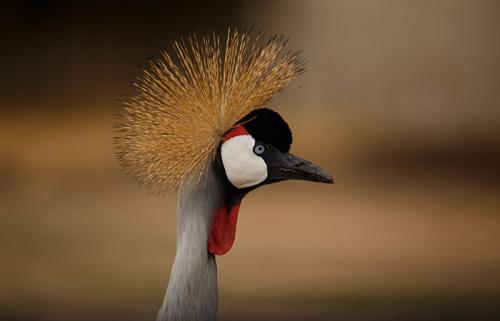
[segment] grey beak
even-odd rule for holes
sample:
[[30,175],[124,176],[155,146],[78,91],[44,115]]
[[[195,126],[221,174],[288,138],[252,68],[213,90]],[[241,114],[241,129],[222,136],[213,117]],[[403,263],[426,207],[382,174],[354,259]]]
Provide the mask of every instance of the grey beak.
[[272,161],[268,165],[268,179],[269,183],[291,179],[333,184],[334,182],[331,176],[317,165],[292,154],[279,152],[277,155],[275,154]]

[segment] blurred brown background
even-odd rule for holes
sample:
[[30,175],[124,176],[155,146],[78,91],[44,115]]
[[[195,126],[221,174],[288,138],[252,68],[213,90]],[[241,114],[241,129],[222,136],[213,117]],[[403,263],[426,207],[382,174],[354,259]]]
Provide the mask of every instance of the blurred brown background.
[[112,151],[112,112],[115,101],[130,90],[131,75],[145,62],[180,36],[219,30],[234,25],[290,36],[290,48],[303,49],[310,70],[269,105],[287,118],[294,132],[293,151],[324,166],[336,179],[336,186],[289,182],[263,188],[247,196],[241,209],[236,243],[231,252],[219,258],[220,320],[494,320],[500,318],[500,7],[499,1],[318,1],[135,2],[90,1],[58,3],[22,2],[1,7],[0,149],[0,320],[154,320],[165,290],[175,250],[175,195],[161,200],[147,195],[121,175]]

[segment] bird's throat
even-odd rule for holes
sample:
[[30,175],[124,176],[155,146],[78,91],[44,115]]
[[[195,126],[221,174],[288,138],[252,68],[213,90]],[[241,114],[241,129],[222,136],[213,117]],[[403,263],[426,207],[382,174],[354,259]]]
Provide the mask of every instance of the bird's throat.
[[220,208],[218,209],[213,217],[211,228],[208,238],[208,251],[213,254],[219,255],[223,255],[230,250],[234,242],[236,234],[236,228],[240,202],[231,205],[225,204]]

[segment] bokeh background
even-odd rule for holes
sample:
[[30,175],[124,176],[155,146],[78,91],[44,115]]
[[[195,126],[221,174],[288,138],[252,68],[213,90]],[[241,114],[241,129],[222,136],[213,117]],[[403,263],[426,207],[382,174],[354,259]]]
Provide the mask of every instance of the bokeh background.
[[334,176],[337,184],[330,186],[294,181],[266,187],[252,193],[243,201],[235,246],[227,255],[219,258],[220,320],[500,320],[500,3],[496,1],[429,0],[419,1],[239,1],[209,2],[116,2],[112,1],[24,2],[1,6],[0,151],[0,320],[154,320],[165,290],[175,252],[175,194],[162,200],[148,195],[120,174],[112,149],[112,112],[116,101],[131,91],[130,80],[143,64],[181,36],[239,26],[289,36],[289,48],[302,49],[310,70],[268,105],[286,117],[294,132],[293,151],[320,164]]

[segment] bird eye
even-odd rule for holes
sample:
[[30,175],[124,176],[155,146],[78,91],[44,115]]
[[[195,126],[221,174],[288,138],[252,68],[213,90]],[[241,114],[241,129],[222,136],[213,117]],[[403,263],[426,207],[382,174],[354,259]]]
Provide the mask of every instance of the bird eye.
[[259,155],[263,154],[265,150],[265,146],[260,144],[256,144],[258,145],[255,145],[254,149],[254,153],[257,155]]

